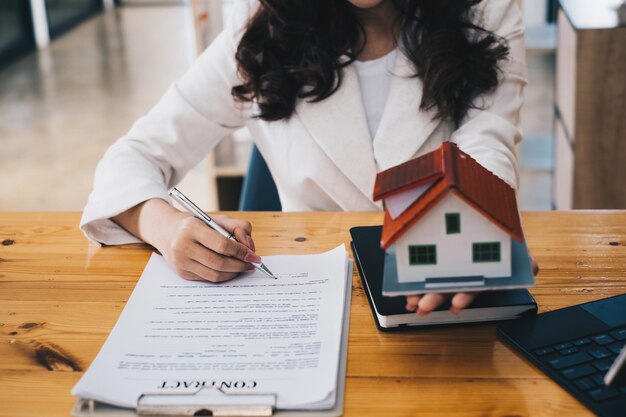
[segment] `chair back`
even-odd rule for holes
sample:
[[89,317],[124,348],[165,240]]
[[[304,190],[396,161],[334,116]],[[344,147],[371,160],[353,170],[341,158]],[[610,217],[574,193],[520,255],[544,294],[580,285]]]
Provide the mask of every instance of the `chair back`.
[[281,211],[281,205],[277,189],[270,172],[264,159],[256,146],[257,145],[253,145],[247,172],[243,181],[238,210],[241,211]]

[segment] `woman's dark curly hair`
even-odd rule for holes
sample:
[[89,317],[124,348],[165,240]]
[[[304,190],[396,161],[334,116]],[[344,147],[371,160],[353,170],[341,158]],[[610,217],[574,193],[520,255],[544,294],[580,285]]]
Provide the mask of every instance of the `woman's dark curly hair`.
[[[293,113],[299,98],[317,102],[331,96],[341,85],[343,67],[354,61],[365,41],[365,32],[356,17],[357,8],[345,0],[261,0],[261,6],[249,22],[237,49],[236,56],[239,73],[243,83],[232,88],[233,98],[244,102],[257,101],[259,112],[256,117],[269,121],[288,119]],[[509,50],[505,40],[473,22],[473,7],[482,0],[392,0],[399,13],[397,22],[399,46],[415,67],[415,75],[423,81],[424,88],[420,109],[436,109],[435,118],[442,120],[450,120],[458,126],[470,108],[476,108],[476,97],[495,89],[499,80],[499,62],[508,56]]]

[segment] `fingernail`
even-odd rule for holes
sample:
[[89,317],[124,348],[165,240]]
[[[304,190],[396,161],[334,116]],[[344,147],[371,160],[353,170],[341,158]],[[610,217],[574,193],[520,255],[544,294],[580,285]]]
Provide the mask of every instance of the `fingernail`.
[[255,250],[255,245],[253,240],[252,237],[248,235],[247,238],[248,247],[254,252]]
[[259,263],[261,262],[261,258],[251,251],[248,251],[248,252],[245,258],[243,259],[247,262],[252,263]]
[[460,309],[453,307],[451,307],[450,310],[451,313],[455,315],[457,315],[460,311]]
[[426,313],[419,309],[417,309],[416,312],[417,315],[420,316],[424,316],[428,313]]

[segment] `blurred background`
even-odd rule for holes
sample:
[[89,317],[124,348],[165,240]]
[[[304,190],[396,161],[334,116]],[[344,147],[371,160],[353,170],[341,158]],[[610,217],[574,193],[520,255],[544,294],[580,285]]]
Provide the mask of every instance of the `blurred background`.
[[[0,211],[82,210],[90,191],[95,167],[107,147],[128,130],[135,119],[147,112],[167,88],[183,72],[221,29],[223,15],[227,14],[234,0],[0,0]],[[626,208],[626,123],[626,28],[621,0],[520,0],[527,29],[526,38],[529,83],[522,118],[525,137],[519,149],[522,171],[520,197],[521,210],[539,210],[585,208]],[[248,132],[240,131],[225,141],[185,178],[181,188],[207,211],[237,209],[241,183],[246,173],[251,146]]]

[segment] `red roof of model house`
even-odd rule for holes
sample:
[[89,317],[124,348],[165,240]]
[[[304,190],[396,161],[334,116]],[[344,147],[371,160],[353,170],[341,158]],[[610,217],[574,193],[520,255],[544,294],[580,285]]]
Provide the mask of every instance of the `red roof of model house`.
[[393,216],[387,205],[381,241],[381,246],[385,249],[389,248],[397,239],[449,193],[453,193],[470,205],[511,236],[520,242],[524,240],[516,199],[515,190],[504,181],[485,168],[451,142],[445,142],[437,150],[378,173],[375,184],[373,197],[375,201],[388,198],[418,187],[429,187],[400,214]]

